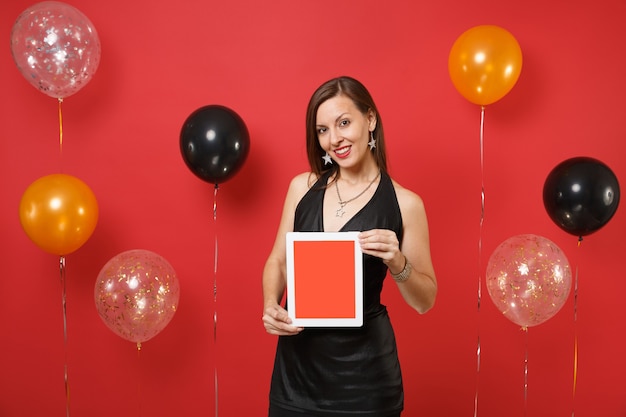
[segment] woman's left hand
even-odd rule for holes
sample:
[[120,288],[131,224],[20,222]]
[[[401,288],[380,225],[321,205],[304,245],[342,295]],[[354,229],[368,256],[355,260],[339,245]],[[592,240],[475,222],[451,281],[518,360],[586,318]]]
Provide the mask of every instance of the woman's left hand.
[[[405,259],[400,250],[399,242],[396,233],[387,229],[374,229],[361,232],[358,237],[360,246],[363,253],[378,257],[393,270],[402,270]],[[399,265],[394,269],[393,266]]]

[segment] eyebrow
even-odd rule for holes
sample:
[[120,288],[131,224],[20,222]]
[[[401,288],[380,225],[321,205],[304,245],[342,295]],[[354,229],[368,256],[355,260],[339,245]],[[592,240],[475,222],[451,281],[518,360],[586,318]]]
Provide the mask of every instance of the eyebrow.
[[[339,121],[349,115],[350,115],[350,112],[343,112],[335,119],[335,123]],[[317,124],[316,123],[316,127],[326,127],[325,125]]]

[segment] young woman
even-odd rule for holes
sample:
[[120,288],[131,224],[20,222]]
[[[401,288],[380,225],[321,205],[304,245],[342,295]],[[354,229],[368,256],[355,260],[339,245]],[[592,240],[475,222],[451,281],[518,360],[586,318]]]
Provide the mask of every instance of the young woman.
[[[307,152],[311,171],[294,176],[289,186],[275,243],[263,272],[264,326],[269,335],[279,335],[270,392],[270,417],[342,416],[377,417],[399,417],[404,405],[403,386],[394,333],[385,307],[379,299],[388,270],[405,301],[419,313],[426,313],[435,303],[437,284],[431,259],[427,218],[421,197],[392,180],[387,171],[383,125],[379,112],[369,92],[359,81],[349,77],[339,77],[326,82],[315,91],[309,102],[306,118]],[[364,324],[358,328],[300,328],[292,325],[286,310],[281,305],[286,287],[286,233],[292,231],[359,231],[359,242],[363,255],[363,290]],[[332,268],[333,253],[329,253],[327,258],[319,260]]]

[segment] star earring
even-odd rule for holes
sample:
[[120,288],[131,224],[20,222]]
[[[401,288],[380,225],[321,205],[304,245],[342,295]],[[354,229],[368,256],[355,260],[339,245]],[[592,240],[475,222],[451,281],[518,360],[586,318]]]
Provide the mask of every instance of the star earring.
[[370,131],[370,141],[368,143],[370,150],[373,150],[376,146],[376,140],[374,138],[373,131]]
[[326,153],[322,158],[324,161],[324,165],[328,165],[328,164],[332,165],[332,160],[328,152],[326,152]]

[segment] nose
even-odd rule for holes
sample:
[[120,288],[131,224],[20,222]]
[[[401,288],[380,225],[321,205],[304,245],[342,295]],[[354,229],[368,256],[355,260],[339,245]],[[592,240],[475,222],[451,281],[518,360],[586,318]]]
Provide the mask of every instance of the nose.
[[340,143],[341,143],[342,139],[335,128],[330,128],[329,131],[329,133],[331,145],[336,146]]

